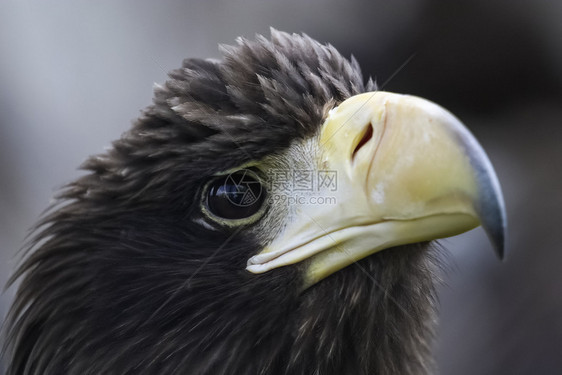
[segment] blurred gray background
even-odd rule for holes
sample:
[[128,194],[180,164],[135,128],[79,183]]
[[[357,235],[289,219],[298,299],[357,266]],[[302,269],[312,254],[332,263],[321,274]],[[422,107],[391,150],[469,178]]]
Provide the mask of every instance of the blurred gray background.
[[[179,66],[184,57],[218,57],[217,43],[233,43],[237,35],[253,38],[256,33],[269,35],[269,26],[291,32],[304,32],[323,42],[329,42],[346,55],[355,54],[365,74],[373,76],[385,90],[414,94],[436,101],[454,112],[475,134],[489,154],[503,186],[509,218],[508,252],[506,262],[498,263],[481,229],[441,242],[449,249],[448,266],[441,289],[440,323],[435,349],[440,374],[560,374],[562,370],[562,77],[562,2],[553,0],[421,1],[352,0],[272,1],[245,0],[201,1],[136,1],[56,2],[3,0],[0,6],[0,282],[3,286],[17,263],[16,251],[21,247],[28,230],[47,206],[56,189],[80,174],[76,167],[90,154],[99,153],[124,131],[151,100],[153,82],[164,82],[168,71]],[[0,297],[0,318],[4,316],[14,292],[11,288]]]

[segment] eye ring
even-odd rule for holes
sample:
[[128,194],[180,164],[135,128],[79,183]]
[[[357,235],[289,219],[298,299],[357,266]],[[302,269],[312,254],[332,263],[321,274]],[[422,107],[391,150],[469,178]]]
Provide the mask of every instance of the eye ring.
[[202,211],[210,218],[214,221],[225,225],[232,226],[248,224],[255,222],[262,215],[265,210],[265,204],[267,192],[262,183],[263,179],[255,172],[249,169],[241,169],[226,175],[217,177],[208,182],[203,192],[202,203]]

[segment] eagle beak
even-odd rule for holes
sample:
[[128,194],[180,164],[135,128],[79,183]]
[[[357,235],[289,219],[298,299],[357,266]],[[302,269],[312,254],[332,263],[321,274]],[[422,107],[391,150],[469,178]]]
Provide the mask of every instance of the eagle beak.
[[497,256],[503,258],[506,223],[504,204],[498,180],[489,160],[479,143],[457,118],[441,107],[421,98],[384,92],[371,92],[351,97],[332,110],[322,127],[318,139],[318,168],[335,175],[337,185],[330,193],[333,204],[311,204],[294,207],[295,217],[289,221],[282,234],[260,253],[249,259],[247,270],[254,273],[261,273],[282,266],[303,262],[307,269],[305,283],[309,286],[354,262],[381,250],[400,245],[436,239],[456,235],[482,225],[494,246]]

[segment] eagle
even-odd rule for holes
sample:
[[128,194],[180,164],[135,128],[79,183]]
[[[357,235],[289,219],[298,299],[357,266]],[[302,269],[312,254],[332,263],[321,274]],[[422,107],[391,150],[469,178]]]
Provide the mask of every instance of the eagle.
[[443,252],[434,240],[483,226],[499,257],[503,257],[506,222],[504,205],[498,179],[483,149],[459,119],[440,106],[422,98],[380,91],[372,79],[365,80],[355,58],[345,59],[333,46],[315,41],[305,34],[290,34],[272,29],[270,37],[238,38],[235,45],[220,45],[221,59],[185,59],[164,84],[155,86],[153,102],[106,153],[90,157],[81,167],[86,172],[61,190],[52,206],[34,228],[34,234],[10,283],[20,282],[5,324],[7,374],[153,374],[236,375],[424,374],[433,372],[431,349],[436,311],[436,287]]

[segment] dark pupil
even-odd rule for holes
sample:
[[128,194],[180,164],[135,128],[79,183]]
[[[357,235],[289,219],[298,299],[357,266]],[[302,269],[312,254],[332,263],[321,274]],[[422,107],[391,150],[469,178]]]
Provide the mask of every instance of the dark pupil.
[[265,192],[255,173],[248,170],[243,170],[231,174],[227,176],[219,178],[212,182],[209,188],[207,200],[207,204],[210,211],[215,215],[227,219],[240,219],[248,217],[256,213],[261,207],[265,198]]

